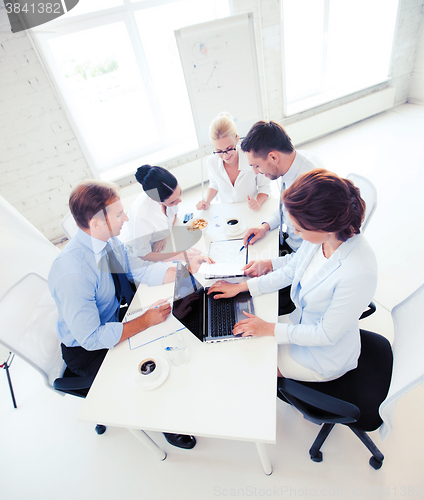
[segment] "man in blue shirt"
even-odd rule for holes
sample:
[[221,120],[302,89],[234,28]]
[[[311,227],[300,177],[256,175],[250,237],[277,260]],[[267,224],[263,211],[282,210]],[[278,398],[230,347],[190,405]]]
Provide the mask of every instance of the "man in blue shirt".
[[[135,257],[128,257],[125,245],[117,238],[124,223],[128,219],[125,213],[115,185],[97,180],[89,180],[79,184],[71,193],[69,203],[71,212],[78,226],[78,231],[53,263],[48,279],[50,291],[57,305],[58,311],[57,333],[61,343],[63,359],[71,371],[80,376],[96,375],[108,350],[120,342],[154,325],[164,321],[171,312],[171,305],[165,300],[157,302],[142,315],[124,324],[120,322],[121,289],[119,284],[123,279],[155,285],[174,281],[176,268],[172,264],[163,262],[152,265]],[[196,442],[194,437],[188,436],[166,434],[165,436],[170,443],[185,448],[192,448]],[[112,264],[118,266],[121,275],[117,283],[110,271]]]

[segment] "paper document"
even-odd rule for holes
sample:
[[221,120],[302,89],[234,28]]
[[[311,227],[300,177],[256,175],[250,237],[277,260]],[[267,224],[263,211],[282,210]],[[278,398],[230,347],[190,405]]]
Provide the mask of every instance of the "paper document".
[[215,264],[202,263],[198,271],[205,274],[205,278],[210,279],[237,277],[245,276],[242,268],[247,264],[248,256],[248,250],[246,247],[240,250],[243,245],[243,239],[231,240],[215,241],[210,244],[209,255],[215,262]]
[[[128,339],[130,349],[132,350],[152,342],[161,338],[164,336],[164,332],[174,331],[181,328],[181,324],[178,320],[174,321],[171,318],[175,319],[171,313],[164,322],[158,324],[150,327],[143,331]],[[124,318],[123,323],[130,321],[140,316],[146,312],[150,306],[128,311]],[[165,299],[172,305],[173,297],[169,297]],[[169,324],[174,322],[176,324],[169,327]],[[166,322],[166,329],[163,327]],[[175,330],[170,330],[170,328],[175,328]]]

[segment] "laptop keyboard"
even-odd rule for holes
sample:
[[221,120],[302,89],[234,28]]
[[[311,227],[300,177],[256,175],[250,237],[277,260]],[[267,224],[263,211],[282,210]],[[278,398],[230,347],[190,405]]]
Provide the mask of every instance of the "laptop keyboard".
[[232,335],[232,330],[236,322],[234,309],[234,305],[232,299],[220,299],[214,300],[212,296],[216,295],[212,293],[210,296],[209,305],[210,333],[210,337],[219,337]]

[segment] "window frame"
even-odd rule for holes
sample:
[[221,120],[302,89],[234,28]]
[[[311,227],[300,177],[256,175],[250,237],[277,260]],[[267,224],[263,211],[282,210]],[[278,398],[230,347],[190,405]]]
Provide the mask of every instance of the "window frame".
[[[156,121],[159,130],[166,131],[163,115],[156,113],[162,111],[152,77],[137,24],[136,14],[146,9],[179,2],[181,0],[122,0],[122,5],[84,13],[68,17],[62,16],[52,21],[46,26],[35,27],[27,31],[31,42],[45,71],[69,122],[91,171],[95,177],[111,180],[122,179],[126,177],[140,165],[140,161],[149,161],[154,156],[161,158],[165,155],[164,162],[175,165],[181,164],[181,157],[190,157],[195,153],[197,157],[205,155],[204,148],[198,148],[197,136],[193,138],[197,148],[188,150],[183,153],[166,156],[166,151],[174,147],[167,142],[163,148],[156,147],[164,142],[161,140],[125,155],[118,156],[106,166],[99,168],[87,142],[84,137],[84,124],[80,123],[71,108],[73,100],[72,94],[67,87],[64,77],[49,45],[49,41],[56,37],[64,36],[120,22],[124,23],[135,57],[138,70],[143,81],[145,90],[154,110]],[[227,0],[230,13],[232,13],[232,0]],[[170,137],[170,133],[165,132],[161,139]]]
[[[368,89],[378,88],[382,85],[390,81],[392,72],[394,44],[396,33],[397,20],[399,15],[400,1],[397,0],[396,14],[395,19],[392,42],[387,72],[387,76],[371,80],[360,85],[354,84],[350,86],[346,85],[332,89],[327,90],[321,83],[321,90],[312,95],[289,102],[287,94],[287,71],[285,61],[286,41],[284,23],[284,4],[285,0],[281,0],[280,8],[281,20],[281,40],[282,62],[282,79],[283,111],[284,117],[288,118],[301,113],[353,94],[357,94]],[[323,21],[323,40],[322,49],[323,57],[321,82],[326,80],[326,65],[329,51],[326,39],[328,36],[330,13],[331,3],[335,0],[323,0],[324,4],[323,10],[324,14]]]

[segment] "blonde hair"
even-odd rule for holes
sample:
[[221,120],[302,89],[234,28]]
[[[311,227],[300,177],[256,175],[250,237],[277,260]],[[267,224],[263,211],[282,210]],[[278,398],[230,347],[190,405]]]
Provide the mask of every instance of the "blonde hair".
[[211,123],[209,129],[209,135],[211,140],[216,140],[220,139],[224,137],[233,136],[234,138],[238,135],[235,123],[233,117],[229,113],[225,112],[221,112]]

